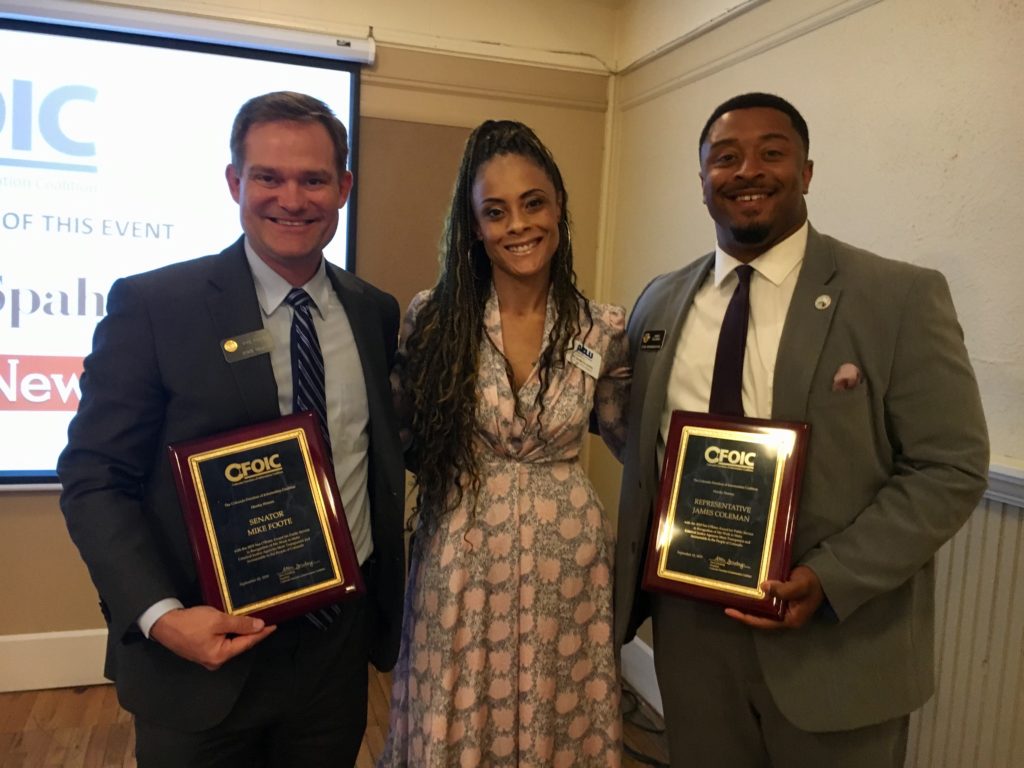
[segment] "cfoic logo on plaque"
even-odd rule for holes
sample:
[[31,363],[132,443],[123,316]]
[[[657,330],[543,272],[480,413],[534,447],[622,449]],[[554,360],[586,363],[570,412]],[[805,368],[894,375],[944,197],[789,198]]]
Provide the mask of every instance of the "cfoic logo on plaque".
[[209,437],[171,445],[168,451],[195,559],[204,602],[229,614],[258,616],[269,623],[277,623],[364,593],[362,578],[331,463],[315,415],[303,412]]
[[729,418],[703,413],[675,411],[672,415],[643,577],[644,589],[714,602],[765,617],[782,618],[785,603],[768,595],[759,585],[766,580],[784,580],[789,576],[791,548],[809,430],[808,424],[748,418]]

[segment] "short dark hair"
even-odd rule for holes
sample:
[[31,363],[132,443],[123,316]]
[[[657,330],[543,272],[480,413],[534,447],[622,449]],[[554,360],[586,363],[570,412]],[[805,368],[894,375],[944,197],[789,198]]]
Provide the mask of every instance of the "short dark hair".
[[305,123],[319,123],[325,127],[334,147],[336,168],[340,179],[346,170],[348,157],[348,143],[346,127],[326,104],[311,96],[291,91],[278,91],[251,98],[241,107],[234,120],[230,140],[231,161],[237,173],[241,174],[245,159],[244,143],[248,132],[254,124],[282,121],[291,121]]
[[779,96],[773,94],[758,92],[751,92],[732,97],[718,106],[707,120],[700,135],[698,146],[698,153],[702,149],[712,126],[720,117],[728,112],[741,109],[758,108],[771,108],[786,114],[790,119],[794,129],[803,141],[805,152],[809,152],[809,133],[807,124],[801,114],[791,103]]

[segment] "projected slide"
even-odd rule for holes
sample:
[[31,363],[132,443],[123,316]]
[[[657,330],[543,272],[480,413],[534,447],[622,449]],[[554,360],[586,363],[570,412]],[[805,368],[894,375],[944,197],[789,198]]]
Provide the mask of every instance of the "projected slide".
[[[239,216],[224,179],[231,122],[240,105],[251,96],[274,90],[300,90],[324,100],[350,126],[352,74],[345,70],[0,28],[0,482],[37,478],[55,480],[53,470],[79,399],[79,375],[97,322],[105,315],[106,294],[115,278],[221,250],[240,236]],[[327,258],[345,265],[347,223],[343,216]]]

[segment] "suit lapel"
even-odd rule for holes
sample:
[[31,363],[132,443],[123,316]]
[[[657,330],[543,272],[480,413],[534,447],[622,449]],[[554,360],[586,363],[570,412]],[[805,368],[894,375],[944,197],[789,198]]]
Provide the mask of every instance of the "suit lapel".
[[[697,291],[704,281],[714,261],[713,252],[679,275],[674,286],[670,288],[667,296],[645,321],[647,328],[666,328],[666,339],[651,367],[647,383],[643,390],[649,394],[645,397],[641,421],[640,444],[645,451],[654,452],[658,442],[657,438],[672,365],[684,321]],[[657,459],[646,455],[642,460],[650,460],[648,465],[657,467]]]
[[[242,238],[216,257],[209,281],[209,293],[206,302],[217,336],[215,343],[220,344],[226,339],[263,328],[262,317],[252,275],[247,263]],[[269,354],[262,354],[247,359],[227,364],[250,423],[268,420],[280,415],[277,399],[277,389]]]
[[380,326],[377,307],[369,301],[361,286],[340,269],[328,262],[327,273],[333,287],[347,315],[362,366],[371,423],[374,423],[374,415],[380,405],[379,394],[389,390],[387,383],[388,373],[384,344],[380,342]]
[[825,239],[810,227],[804,259],[787,315],[780,341],[773,383],[773,400],[772,417],[781,420],[803,421],[806,417],[807,405],[812,382],[829,328],[840,300],[841,290],[838,284],[832,284],[836,271],[835,257]]

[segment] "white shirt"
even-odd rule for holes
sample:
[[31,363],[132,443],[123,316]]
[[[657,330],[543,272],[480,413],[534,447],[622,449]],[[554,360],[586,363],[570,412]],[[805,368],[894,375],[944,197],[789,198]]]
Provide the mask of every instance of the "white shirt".
[[[770,419],[772,409],[772,389],[779,342],[806,248],[808,224],[805,220],[802,227],[786,239],[751,261],[750,312],[743,367],[742,398],[745,416]],[[707,412],[719,334],[726,309],[738,282],[735,269],[741,262],[716,245],[714,268],[695,294],[693,303],[685,319],[675,351],[662,413],[658,444],[659,465],[662,459],[673,410]]]
[[[328,424],[336,478],[359,562],[363,563],[373,552],[367,485],[368,478],[369,416],[365,380],[349,319],[327,275],[325,263],[322,259],[318,271],[302,288],[308,293],[315,307],[311,313],[324,358]],[[264,327],[275,340],[270,356],[277,387],[280,412],[289,415],[293,410],[293,399],[290,337],[293,309],[284,301],[293,286],[258,257],[246,238],[245,245],[246,255],[254,277],[257,297],[262,311]]]

